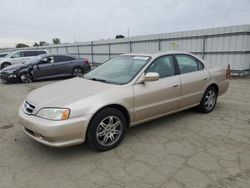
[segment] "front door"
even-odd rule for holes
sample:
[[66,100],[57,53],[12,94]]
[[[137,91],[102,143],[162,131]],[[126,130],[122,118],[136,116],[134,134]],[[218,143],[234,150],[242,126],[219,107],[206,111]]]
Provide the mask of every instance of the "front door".
[[135,84],[134,89],[135,121],[142,121],[146,118],[150,118],[158,116],[178,109],[180,104],[180,88],[181,88],[179,75],[176,75],[176,71],[175,64],[173,60],[173,57],[169,55],[170,56],[163,56],[155,60],[149,67],[146,71],[145,74],[148,72],[156,72],[160,74],[160,79],[156,81],[143,83],[144,84]]
[[35,65],[33,66],[33,70],[34,78],[37,79],[47,78],[52,77],[55,75],[54,62],[54,57],[52,56],[48,57],[47,57],[41,60]]

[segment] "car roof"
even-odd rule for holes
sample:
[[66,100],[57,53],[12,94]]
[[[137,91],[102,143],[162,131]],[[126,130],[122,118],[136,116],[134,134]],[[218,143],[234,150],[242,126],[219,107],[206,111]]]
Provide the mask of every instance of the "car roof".
[[156,57],[164,55],[175,54],[181,54],[194,55],[188,52],[176,51],[157,51],[159,52],[147,53],[131,53],[123,54],[121,55],[128,56],[145,56]]
[[38,55],[43,58],[51,56],[66,56],[75,58],[79,58],[80,57],[69,54],[41,54],[43,55]]

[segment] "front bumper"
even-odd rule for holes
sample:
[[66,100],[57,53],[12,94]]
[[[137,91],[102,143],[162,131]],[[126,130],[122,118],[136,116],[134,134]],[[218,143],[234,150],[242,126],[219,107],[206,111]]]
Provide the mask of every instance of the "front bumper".
[[5,82],[18,82],[19,80],[17,75],[13,74],[6,73],[2,72],[4,73],[0,73],[0,79]]
[[37,141],[48,146],[57,147],[64,147],[79,144],[84,142],[88,124],[90,119],[90,116],[70,119],[61,121],[55,121],[43,119],[33,115],[28,115],[24,113],[22,107],[20,107],[19,112],[19,121],[22,126],[23,126],[24,130],[25,133],[32,138]]

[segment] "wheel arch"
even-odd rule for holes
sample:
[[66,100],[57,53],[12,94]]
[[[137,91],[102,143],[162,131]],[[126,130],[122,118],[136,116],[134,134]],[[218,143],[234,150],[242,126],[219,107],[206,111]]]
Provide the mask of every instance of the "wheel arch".
[[94,113],[89,122],[88,125],[85,135],[85,140],[87,140],[87,138],[89,126],[91,123],[91,122],[95,116],[95,115],[101,111],[106,108],[111,108],[116,109],[123,113],[127,122],[127,126],[129,127],[130,123],[130,116],[128,110],[123,106],[119,104],[111,104],[104,106],[99,109]]
[[11,62],[5,61],[1,63],[1,70],[3,67],[2,68],[3,64],[8,63],[10,65],[12,65]]
[[216,89],[218,95],[219,93],[219,87],[216,83],[212,83],[206,88],[213,87]]

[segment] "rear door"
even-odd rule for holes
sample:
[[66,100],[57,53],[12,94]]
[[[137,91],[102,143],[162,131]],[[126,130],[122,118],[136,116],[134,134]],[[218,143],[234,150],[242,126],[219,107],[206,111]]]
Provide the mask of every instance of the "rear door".
[[135,121],[142,121],[146,118],[156,117],[156,116],[164,114],[178,109],[180,104],[180,88],[181,88],[179,75],[177,75],[176,70],[176,66],[173,57],[171,55],[163,56],[155,60],[149,67],[146,71],[145,74],[148,72],[156,72],[160,74],[160,79],[156,81],[143,83],[143,84],[134,84],[135,112]]
[[23,56],[24,63],[25,62],[27,61],[35,56],[37,56],[36,53],[37,55],[36,51],[30,51],[32,50],[28,51],[23,51],[24,58]]
[[178,66],[180,74],[181,83],[182,87],[181,88],[181,103],[180,108],[191,106],[195,104],[199,104],[203,95],[205,89],[206,89],[208,82],[209,76],[208,71],[204,69],[204,65],[197,59],[194,57],[190,55],[184,54],[176,54],[175,56]]
[[68,56],[59,55],[55,55],[54,58],[54,65],[53,69],[55,70],[55,74],[58,75],[71,75],[72,73],[73,66],[73,62],[75,59],[75,58]]

